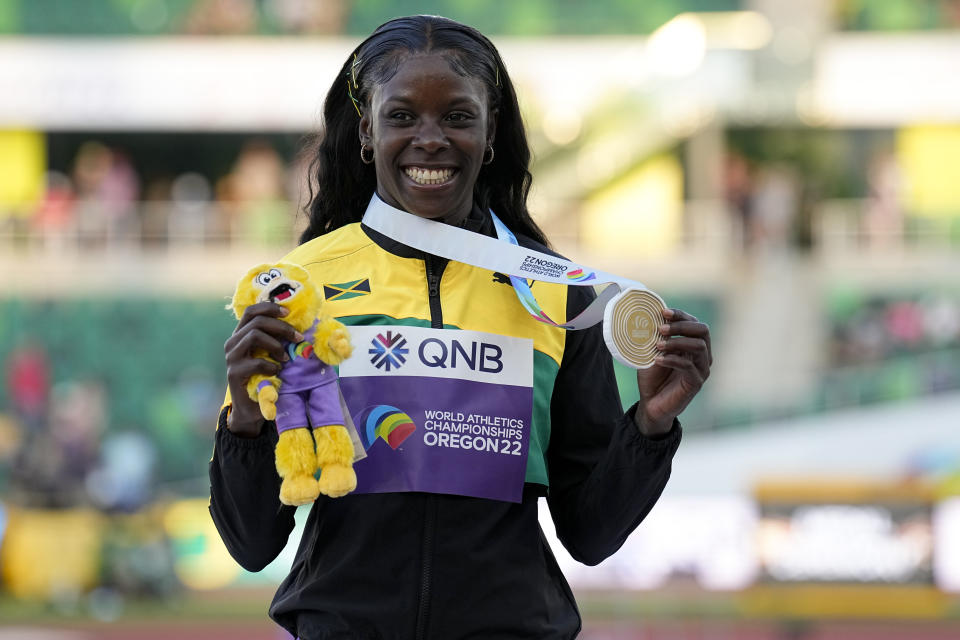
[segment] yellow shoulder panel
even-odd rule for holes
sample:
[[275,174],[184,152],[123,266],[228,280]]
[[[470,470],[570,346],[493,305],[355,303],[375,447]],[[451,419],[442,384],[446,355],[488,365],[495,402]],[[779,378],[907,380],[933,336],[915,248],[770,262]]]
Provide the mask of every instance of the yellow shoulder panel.
[[[559,366],[565,343],[565,330],[537,321],[525,310],[509,282],[495,279],[492,272],[461,263],[451,262],[447,267],[441,281],[441,297],[444,323],[457,325],[461,329],[481,331],[516,337],[531,338],[534,342],[534,348],[552,358]],[[535,282],[532,287],[533,293],[548,316],[559,323],[566,320],[567,286],[541,282]]]
[[425,268],[422,260],[398,257],[380,248],[363,232],[357,222],[305,243],[291,252],[284,260],[302,265],[324,292],[325,312],[337,318],[362,315],[385,315],[395,318],[413,318],[429,320],[429,307],[425,283],[423,291],[413,290],[409,283],[425,282]]

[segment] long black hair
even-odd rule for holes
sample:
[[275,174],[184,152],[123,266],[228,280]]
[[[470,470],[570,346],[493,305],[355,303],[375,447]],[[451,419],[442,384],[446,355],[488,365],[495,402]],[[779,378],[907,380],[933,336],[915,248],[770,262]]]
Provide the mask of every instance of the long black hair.
[[474,190],[474,200],[484,209],[491,208],[514,231],[547,245],[546,237],[529,215],[526,203],[532,179],[529,169],[530,153],[515,91],[498,52],[489,39],[473,28],[449,19],[436,16],[420,15],[393,19],[380,26],[349,55],[327,93],[323,110],[323,128],[318,136],[315,153],[310,164],[310,201],[306,208],[309,223],[300,240],[304,242],[348,224],[360,221],[376,186],[375,167],[361,161],[358,129],[359,115],[368,104],[373,88],[388,81],[397,71],[402,61],[411,54],[437,52],[445,57],[455,72],[481,81],[486,88],[490,109],[497,111],[497,126],[493,142],[494,156],[492,163],[482,166]]

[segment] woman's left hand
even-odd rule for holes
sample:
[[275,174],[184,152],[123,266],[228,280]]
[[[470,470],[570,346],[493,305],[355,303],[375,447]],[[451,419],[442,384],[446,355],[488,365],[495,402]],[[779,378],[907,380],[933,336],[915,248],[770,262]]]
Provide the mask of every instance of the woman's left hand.
[[712,362],[712,356],[709,327],[690,314],[677,309],[666,309],[663,313],[665,322],[659,329],[660,336],[659,353],[652,367],[636,371],[640,400],[634,419],[643,434],[648,435],[664,434],[671,429],[674,420],[686,407],[699,391],[709,375]]

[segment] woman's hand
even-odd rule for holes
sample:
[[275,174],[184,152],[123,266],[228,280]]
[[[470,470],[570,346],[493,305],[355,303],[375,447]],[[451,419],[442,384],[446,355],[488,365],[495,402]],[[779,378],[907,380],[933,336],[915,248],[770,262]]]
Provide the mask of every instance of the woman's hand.
[[233,402],[227,425],[231,432],[242,437],[255,437],[260,434],[264,420],[257,402],[250,399],[246,386],[251,377],[256,374],[277,375],[282,367],[278,364],[252,354],[265,353],[280,363],[289,359],[283,347],[283,342],[299,342],[304,338],[290,325],[280,319],[290,313],[284,307],[270,302],[263,302],[252,305],[245,310],[234,332],[224,345],[226,357],[228,387]]
[[693,316],[678,309],[666,309],[663,314],[666,321],[659,329],[661,337],[658,347],[661,353],[657,356],[652,368],[637,370],[637,381],[641,399],[634,420],[644,435],[665,434],[671,427],[675,418],[682,412],[698,392],[708,377],[712,363],[712,357],[709,327]]

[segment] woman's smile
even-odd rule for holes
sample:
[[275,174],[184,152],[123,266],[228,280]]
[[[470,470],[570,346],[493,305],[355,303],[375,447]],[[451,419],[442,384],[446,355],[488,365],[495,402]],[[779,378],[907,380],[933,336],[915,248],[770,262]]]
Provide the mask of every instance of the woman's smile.
[[456,177],[457,170],[453,168],[435,168],[410,166],[403,169],[404,173],[414,182],[420,186],[446,186]]

